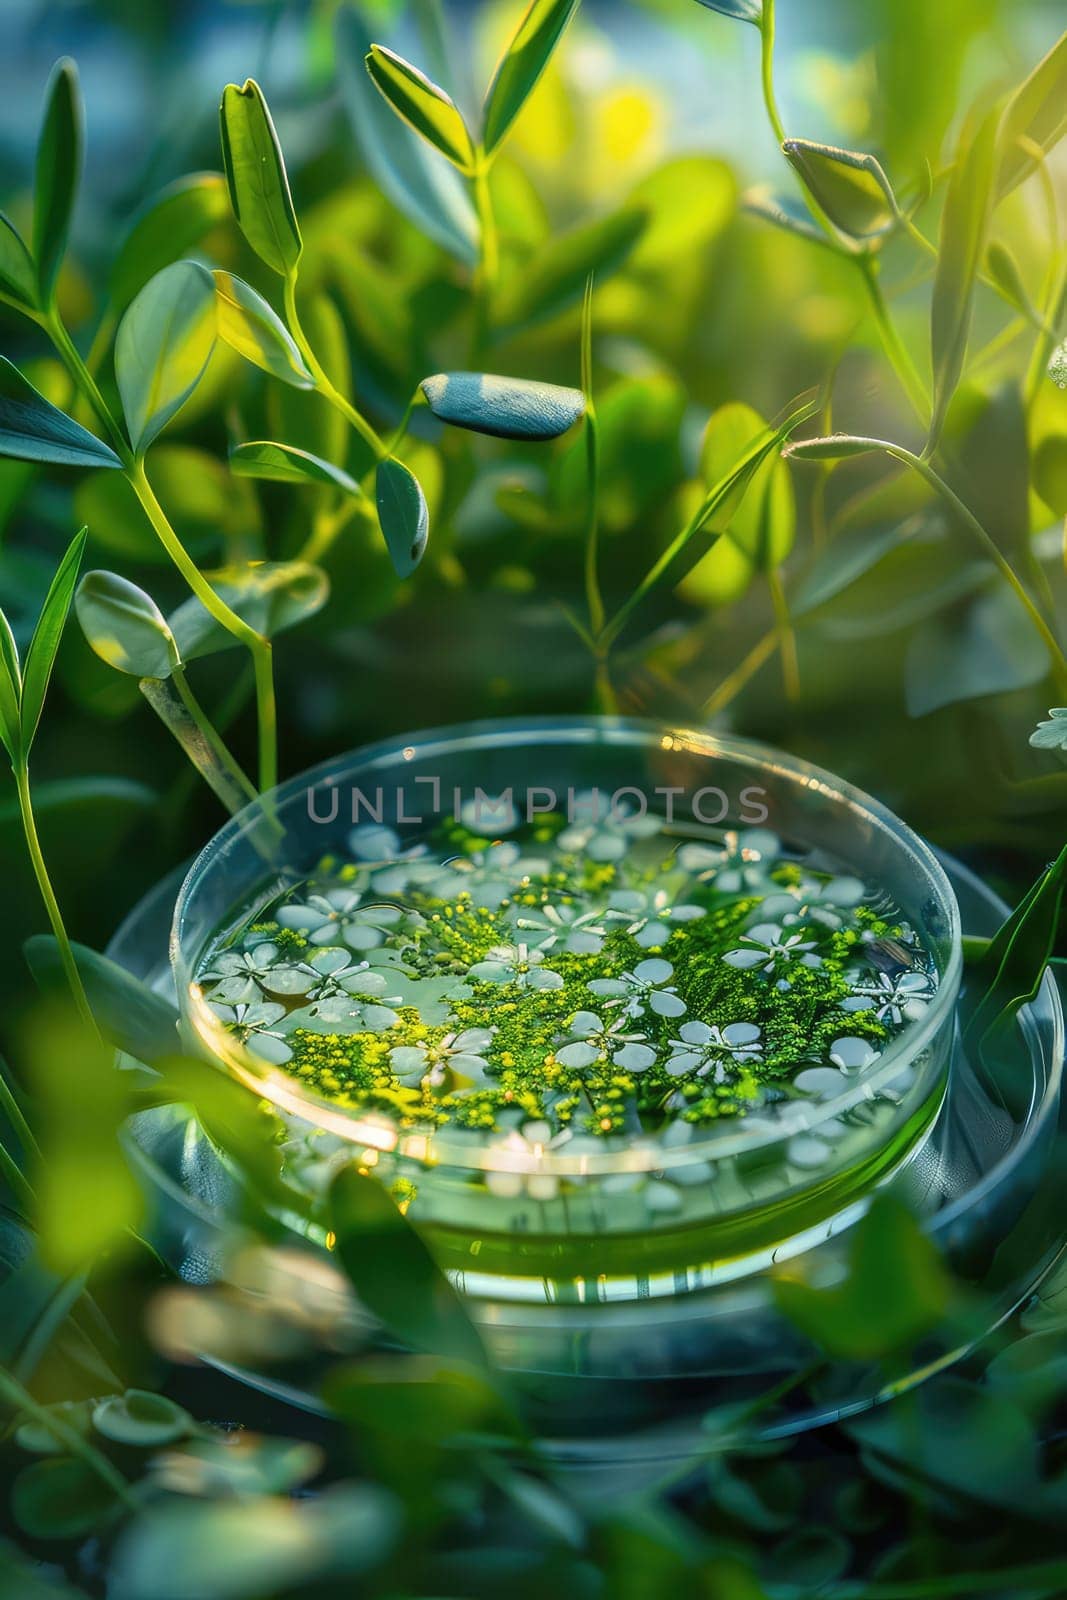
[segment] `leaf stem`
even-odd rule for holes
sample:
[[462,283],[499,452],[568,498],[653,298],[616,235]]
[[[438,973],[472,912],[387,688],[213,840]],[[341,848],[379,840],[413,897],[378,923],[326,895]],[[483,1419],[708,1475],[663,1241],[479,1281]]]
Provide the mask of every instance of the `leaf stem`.
[[20,814],[27,848],[38,887],[55,937],[66,979],[78,1012],[97,1037],[98,1032],[44,859],[34,817],[27,762],[23,757],[14,768]]
[[912,407],[921,423],[928,425],[930,418],[930,400],[923,383],[893,321],[881,287],[878,265],[868,253],[854,258],[867,290],[869,301],[885,352]]
[[782,582],[779,569],[771,568],[767,574],[768,586],[777,622],[777,634],[780,641],[784,692],[788,701],[795,703],[800,700],[801,688],[796,634]]
[[782,145],[786,139],[786,132],[779,112],[774,81],[774,57],[776,26],[775,0],[764,0],[760,26],[761,38],[761,73],[763,96],[767,114],[778,144]]
[[977,540],[989,560],[993,563],[1020,600],[1050,655],[1060,692],[1067,692],[1067,661],[1057,639],[1015,571],[988,532],[966,504],[926,459],[902,446],[884,440],[857,438],[856,443],[885,453],[916,471],[940,497]]
[[258,798],[257,791],[196,698],[190,687],[184,670],[180,667],[174,667],[171,676],[176,690],[187,712],[220,764],[229,774],[251,803]]
[[15,1159],[0,1139],[0,1178],[5,1179],[18,1205],[22,1208],[23,1214],[28,1220],[33,1214],[35,1203],[34,1192]]
[[471,356],[473,367],[478,365],[488,341],[491,324],[492,299],[499,271],[499,244],[489,179],[491,162],[479,145],[472,175],[473,198],[479,225],[479,258],[475,282],[475,312],[472,333]]
[[40,1147],[8,1081],[5,1063],[0,1059],[0,1108],[5,1114],[24,1152],[39,1157]]
[[[154,493],[146,475],[143,458],[135,455],[58,312],[53,307],[41,322],[74,379],[110,435],[123,464],[123,470],[162,545],[192,591],[223,629],[249,649],[256,669],[257,697],[259,701],[260,754],[260,787],[273,787],[277,780],[277,758],[273,680],[266,667],[271,661],[270,644],[218,597],[187,552]],[[263,741],[264,730],[268,736],[266,745]]]
[[707,700],[703,707],[703,716],[711,718],[727,708],[750,680],[771,657],[779,643],[779,629],[775,627],[767,632],[757,643],[736,669],[729,674]]
[[247,623],[217,595],[189,555],[165,514],[148,480],[142,460],[138,459],[127,469],[127,477],[164,548],[194,594],[220,626],[249,650],[255,671],[259,740],[259,784],[261,791],[273,788],[277,782],[277,745],[275,695],[273,680],[271,642]]
[[297,273],[291,272],[286,276],[284,288],[284,307],[289,330],[315,380],[318,391],[342,415],[363,440],[378,461],[388,458],[389,450],[375,429],[334,385],[312,349],[300,321],[296,300]]

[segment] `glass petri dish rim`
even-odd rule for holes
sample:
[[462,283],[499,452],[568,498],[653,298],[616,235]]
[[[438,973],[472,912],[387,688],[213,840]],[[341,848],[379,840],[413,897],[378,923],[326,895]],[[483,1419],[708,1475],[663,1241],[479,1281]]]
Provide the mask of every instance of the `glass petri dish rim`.
[[[588,715],[478,720],[406,733],[363,746],[308,768],[233,816],[192,862],[176,900],[169,950],[181,1009],[204,1048],[252,1091],[305,1123],[372,1150],[401,1156],[432,1167],[566,1177],[673,1171],[694,1164],[748,1154],[818,1128],[875,1097],[950,1023],[963,973],[960,908],[945,872],[927,844],[882,803],[824,769],[759,742],[650,719]],[[262,817],[268,800],[278,808],[306,789],[388,769],[398,772],[417,757],[476,755],[478,748],[527,747],[538,739],[579,750],[592,739],[611,745],[684,750],[695,755],[752,765],[821,795],[827,804],[844,805],[889,839],[922,873],[946,920],[949,955],[933,1000],[920,1020],[907,1025],[878,1060],[833,1098],[791,1102],[789,1119],[745,1118],[730,1132],[714,1130],[680,1145],[665,1144],[656,1133],[622,1147],[574,1155],[562,1150],[506,1151],[483,1136],[467,1139],[436,1130],[399,1130],[380,1116],[345,1108],[312,1092],[283,1070],[260,1063],[239,1047],[211,1011],[196,982],[194,967],[204,951],[188,952],[184,932],[200,881]]]

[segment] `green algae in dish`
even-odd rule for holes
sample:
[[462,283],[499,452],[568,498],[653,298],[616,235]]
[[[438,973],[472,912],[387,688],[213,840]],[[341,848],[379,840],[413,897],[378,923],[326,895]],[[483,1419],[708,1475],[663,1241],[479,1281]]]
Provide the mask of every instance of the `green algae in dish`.
[[[334,857],[216,945],[197,973],[201,990],[214,1015],[254,1059],[285,1072],[317,1096],[399,1126],[478,1138],[505,1150],[572,1153],[612,1149],[652,1136],[673,1143],[794,1100],[830,1100],[873,1067],[894,1037],[923,1014],[938,986],[935,963],[877,885],[813,870],[784,854],[777,838],[764,828],[728,833],[711,842],[676,837],[661,818],[613,815],[600,823],[545,816],[528,826],[506,805],[492,816],[493,838],[452,817],[425,842],[405,848],[392,830],[371,824],[351,831],[349,859]],[[503,1171],[485,1174],[490,1191],[551,1195],[558,1180]],[[794,1167],[818,1167],[823,1140],[799,1132],[789,1153]]]

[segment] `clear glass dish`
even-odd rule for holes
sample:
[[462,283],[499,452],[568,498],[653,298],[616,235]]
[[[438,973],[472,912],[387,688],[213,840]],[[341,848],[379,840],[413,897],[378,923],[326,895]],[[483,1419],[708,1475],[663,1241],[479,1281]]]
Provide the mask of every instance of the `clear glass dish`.
[[[798,1247],[910,1159],[920,1146],[944,1098],[961,967],[959,911],[947,877],[924,843],[877,802],[819,769],[756,745],[703,732],[619,719],[554,719],[474,724],[384,742],[314,768],[243,812],[222,830],[194,863],[178,897],[170,952],[184,1028],[202,1050],[281,1112],[290,1127],[289,1167],[313,1189],[323,1187],[336,1163],[356,1159],[410,1197],[410,1209],[441,1261],[472,1292],[519,1300],[634,1299],[698,1288]],[[477,800],[509,794],[513,807],[545,810],[550,793],[561,809],[592,789],[633,814],[654,813],[669,836],[745,855],[736,835],[759,822],[807,872],[851,875],[908,921],[937,972],[937,985],[929,1004],[862,1070],[820,1075],[816,1090],[770,1100],[749,1116],[698,1129],[678,1122],[639,1137],[613,1137],[577,1151],[532,1139],[501,1141],[454,1127],[424,1129],[338,1105],[247,1050],[212,1010],[197,976],[233,930],[308,877],[327,854],[343,853],[354,823],[374,819],[397,860],[420,846],[435,823]]]

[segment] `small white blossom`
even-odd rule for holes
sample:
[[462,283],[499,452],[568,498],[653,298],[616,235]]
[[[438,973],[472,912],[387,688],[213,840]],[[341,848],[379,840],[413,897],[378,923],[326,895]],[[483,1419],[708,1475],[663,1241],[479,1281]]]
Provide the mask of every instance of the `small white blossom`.
[[865,890],[863,882],[852,876],[841,876],[827,880],[803,879],[795,886],[768,895],[759,908],[761,917],[787,926],[806,921],[816,921],[831,929],[839,929],[847,919],[847,913],[863,901]]
[[419,886],[423,892],[440,899],[451,900],[462,894],[468,894],[473,905],[494,910],[519,887],[533,879],[547,876],[549,869],[548,861],[538,858],[524,858],[517,844],[504,841],[467,856],[458,857],[448,862]]
[[586,855],[592,861],[602,864],[619,862],[627,855],[635,839],[650,837],[658,833],[661,825],[658,819],[634,808],[629,804],[614,806],[610,795],[591,790],[576,795],[571,803],[570,814],[574,819],[557,837],[557,845],[563,852]]
[[253,1003],[240,1001],[231,1005],[216,1003],[213,999],[208,1005],[230,1033],[236,1036],[249,1052],[272,1065],[282,1065],[292,1058],[292,1050],[277,1026],[286,1016],[285,1008],[279,1004],[261,1001]]
[[519,987],[537,990],[562,988],[564,980],[558,973],[541,967],[545,957],[541,950],[531,949],[525,943],[495,946],[487,953],[487,958],[471,967],[467,976],[477,981],[504,984],[514,984]]
[[647,1070],[656,1061],[656,1051],[648,1046],[646,1034],[638,1032],[623,1032],[627,1018],[622,1014],[608,1025],[596,1013],[580,1011],[570,1020],[569,1037],[572,1041],[555,1050],[556,1060],[565,1067],[582,1069],[602,1060],[609,1059],[622,1070],[637,1073]]
[[608,931],[602,910],[583,909],[579,904],[550,905],[534,908],[517,908],[513,913],[516,928],[531,947],[547,952],[554,948],[568,953],[595,954],[600,952]]
[[588,986],[591,992],[607,999],[608,1007],[622,1007],[623,1015],[629,1017],[641,1017],[647,1008],[659,1016],[676,1017],[686,1014],[686,1003],[678,996],[675,986],[668,984],[674,972],[672,965],[665,960],[655,958],[639,963],[633,972],[624,972],[617,978],[591,980]]
[[461,804],[456,819],[471,831],[486,837],[493,837],[514,831],[522,819],[509,791],[496,797],[479,792]]
[[770,874],[781,854],[781,845],[777,836],[765,828],[725,832],[722,848],[696,843],[684,845],[678,851],[678,864],[687,871],[698,874],[702,881],[709,881],[723,894],[738,894],[765,890],[770,882]]
[[679,1029],[680,1038],[669,1041],[672,1054],[666,1063],[666,1070],[673,1076],[694,1075],[701,1078],[710,1076],[715,1083],[723,1084],[736,1076],[736,1067],[758,1061],[762,1055],[761,1029],[754,1024],[739,1022],[720,1027],[691,1020]]
[[393,1007],[402,1004],[402,996],[385,994],[387,979],[382,973],[372,970],[366,961],[346,968],[343,974],[334,975],[334,990],[291,1016],[295,1024],[313,1027],[315,1031],[359,1032],[376,1032],[385,1031],[397,1024],[400,1019]]
[[774,973],[780,965],[786,967],[797,960],[803,966],[815,968],[822,966],[822,958],[812,953],[816,947],[814,940],[805,940],[801,931],[788,932],[779,925],[761,922],[740,936],[740,947],[724,954],[722,958],[726,964],[739,969],[759,969],[768,975]]
[[362,891],[337,887],[320,894],[309,894],[303,901],[292,901],[277,910],[276,919],[281,927],[302,933],[313,945],[332,945],[341,940],[353,950],[367,950],[379,947],[404,924],[408,914],[400,906],[378,903],[365,904]]
[[842,1009],[850,1012],[873,1011],[879,1021],[889,1021],[898,1026],[905,1020],[916,1021],[923,1015],[933,994],[933,986],[927,974],[916,970],[898,974],[856,972],[849,975],[852,994],[842,1002]]
[[879,1058],[880,1052],[873,1047],[870,1041],[859,1037],[846,1036],[835,1040],[831,1045],[829,1051],[830,1061],[843,1072],[854,1073],[867,1069]]
[[481,1087],[486,1081],[488,1063],[482,1053],[488,1048],[492,1038],[492,1029],[472,1028],[459,1033],[450,1032],[437,1043],[394,1047],[390,1052],[391,1069],[402,1082],[419,1083],[428,1078],[432,1086],[437,1086],[444,1081],[446,1073],[452,1072],[472,1081],[475,1087]]
[[646,893],[639,890],[618,890],[611,893],[608,899],[608,912],[621,921],[625,930],[642,949],[662,946],[671,935],[670,923],[683,923],[702,919],[706,914],[705,908],[691,904],[672,904],[672,898],[666,889]]

